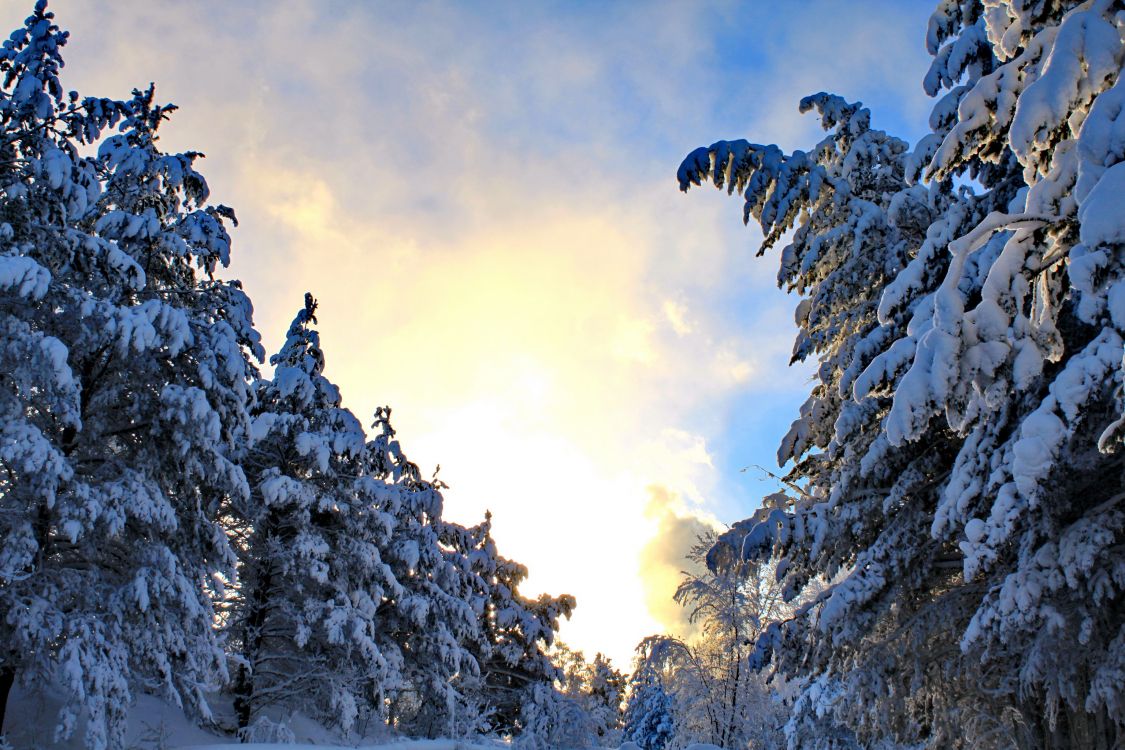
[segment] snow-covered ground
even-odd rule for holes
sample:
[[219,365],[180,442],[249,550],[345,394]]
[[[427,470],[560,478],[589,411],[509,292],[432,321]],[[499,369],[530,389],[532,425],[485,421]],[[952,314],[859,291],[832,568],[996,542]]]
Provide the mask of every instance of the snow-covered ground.
[[[359,750],[496,750],[497,745],[476,743],[462,740],[441,739],[419,740],[403,739],[376,745],[361,745]],[[195,750],[265,750],[269,748],[285,747],[289,750],[324,750],[325,746],[316,744],[291,744],[281,745],[273,743],[253,743],[247,744],[226,743],[222,744],[182,746],[191,747]]]
[[[148,695],[139,698],[130,712],[130,725],[127,742],[122,750],[263,750],[283,747],[287,750],[322,750],[333,747],[361,750],[513,750],[509,743],[497,740],[429,739],[411,739],[372,735],[359,742],[345,743],[312,721],[300,715],[289,716],[280,721],[279,740],[272,742],[242,743],[203,730],[187,719],[179,708]],[[52,742],[60,702],[57,696],[42,692],[30,693],[17,687],[13,690],[5,723],[7,740],[15,750],[83,750],[82,733],[84,726],[80,723],[74,737],[57,744]],[[694,744],[684,750],[721,750],[714,745]],[[625,742],[619,750],[640,750],[634,743]],[[566,747],[551,750],[572,750]]]
[[[272,730],[265,726],[259,727],[260,739],[277,739],[273,743],[241,744],[232,738],[204,730],[187,718],[179,708],[153,696],[141,695],[130,710],[126,743],[122,750],[173,750],[177,748],[254,748],[283,746],[288,748],[317,747],[386,748],[392,746],[397,750],[497,750],[498,744],[474,744],[447,740],[437,741],[425,740],[405,741],[374,731],[360,742],[344,743],[337,736],[300,714],[272,717],[277,721]],[[83,735],[85,725],[81,720],[74,734],[69,740],[53,743],[61,697],[53,691],[26,691],[17,686],[12,693],[5,722],[6,738],[14,749],[22,750],[84,750]],[[223,718],[229,707],[218,704],[212,706],[217,718]]]
[[[285,748],[289,750],[322,750],[333,747],[361,750],[512,750],[510,743],[497,740],[429,739],[409,739],[391,736],[381,727],[377,727],[364,739],[348,743],[308,718],[298,714],[283,717],[275,716],[276,723],[273,729],[277,741],[245,743],[204,730],[185,717],[179,708],[153,696],[141,695],[129,713],[129,728],[125,750],[264,750],[268,748]],[[80,722],[74,735],[64,742],[54,743],[53,739],[61,697],[51,690],[26,691],[17,685],[12,692],[5,724],[7,740],[15,750],[83,750],[84,723]],[[223,717],[225,705],[213,705],[217,717]],[[688,750],[719,750],[713,746],[697,745]],[[620,750],[640,750],[634,743],[625,743]],[[264,726],[259,729],[268,733],[271,729]]]

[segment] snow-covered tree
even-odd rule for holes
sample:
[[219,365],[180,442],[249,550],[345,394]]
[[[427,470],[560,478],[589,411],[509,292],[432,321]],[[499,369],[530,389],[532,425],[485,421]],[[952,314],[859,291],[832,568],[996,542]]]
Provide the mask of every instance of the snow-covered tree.
[[496,674],[518,675],[521,696],[537,685],[551,693],[556,670],[544,653],[574,598],[519,596],[524,567],[497,554],[487,523],[470,530],[442,519],[441,483],[424,480],[398,447],[387,409],[379,409],[370,442],[325,376],[311,295],[297,315],[269,379],[260,379],[254,363],[263,357],[249,301],[238,283],[215,279],[230,254],[231,209],[210,204],[207,183],[194,167],[200,153],[164,154],[157,133],[175,107],[156,104],[152,86],[121,102],[64,93],[59,77],[66,38],[43,1],[0,49],[0,493],[0,730],[9,691],[16,680],[65,692],[56,735],[68,737],[83,723],[89,748],[121,747],[129,705],[137,689],[157,693],[199,719],[210,719],[205,693],[228,683],[242,730],[272,707],[299,709],[346,732],[361,718],[379,714],[403,733],[431,735],[478,727],[471,691],[496,686]]
[[759,642],[761,658],[772,653],[805,684],[794,715],[831,715],[870,739],[889,738],[940,746],[1021,743],[1102,747],[1112,744],[1125,723],[1123,611],[1125,512],[1120,501],[1123,325],[1117,298],[1125,230],[1121,72],[1125,50],[1120,2],[944,1],[932,17],[926,41],[935,59],[924,85],[938,99],[927,136],[912,150],[872,129],[864,110],[823,94],[805,100],[835,132],[808,154],[727,141],[692,153],[679,171],[682,188],[708,177],[745,194],[747,216],[760,220],[768,246],[796,227],[782,258],[781,281],[805,296],[798,308],[797,357],[817,355],[819,382],[778,454],[782,463],[793,458],[801,496],[737,525],[713,551],[712,564],[779,552],[791,596],[819,572],[834,584]]
[[578,699],[565,694],[552,686],[537,684],[531,688],[522,704],[520,718],[521,732],[512,744],[519,750],[551,750],[555,748],[573,748],[580,749],[593,747],[596,735],[592,729],[589,714]]
[[544,594],[534,600],[522,596],[517,588],[528,575],[527,567],[500,556],[491,532],[491,512],[482,523],[469,528],[446,522],[443,537],[451,549],[461,554],[472,576],[471,583],[479,612],[480,642],[471,644],[480,672],[475,680],[465,682],[462,688],[480,721],[477,729],[485,733],[509,736],[519,733],[521,707],[536,685],[550,686],[563,675],[547,653],[553,643],[562,617],[569,617],[575,605],[574,597],[567,595],[556,597]]
[[556,668],[556,678],[553,684],[540,681],[533,682],[520,691],[519,731],[514,739],[517,745],[530,748],[563,746],[575,748],[616,747],[621,741],[623,722],[623,708],[627,679],[604,655],[598,653],[589,661],[582,652],[572,650],[565,643],[555,642],[548,655]]
[[625,675],[615,668],[609,658],[597,652],[590,666],[590,673],[587,704],[599,745],[611,747],[619,744],[623,725],[623,706],[627,683]]
[[634,743],[643,750],[664,750],[675,734],[674,702],[664,686],[662,676],[656,661],[649,659],[645,653],[640,653],[637,666],[629,681],[629,690],[624,715],[623,740]]
[[[699,740],[724,747],[741,746],[757,739],[760,745],[777,736],[776,696],[761,676],[747,665],[749,649],[768,625],[786,617],[793,609],[784,602],[774,564],[758,560],[738,560],[713,570],[705,568],[703,573],[686,572],[674,599],[689,611],[690,621],[701,624],[700,632],[689,645],[682,643],[668,652],[680,673],[680,681],[694,687],[681,693],[680,699],[687,711],[706,717]],[[688,558],[698,569],[716,540],[716,535],[709,533],[702,536],[689,552]],[[680,722],[686,730],[690,722]]]
[[[56,732],[66,737],[85,719],[85,742],[90,748],[121,747],[128,704],[136,688],[153,691],[203,717],[209,716],[204,693],[226,679],[225,658],[213,631],[213,599],[233,572],[233,554],[218,519],[222,508],[247,497],[247,484],[236,462],[248,425],[250,354],[261,357],[248,300],[237,284],[215,280],[214,272],[229,261],[228,208],[208,205],[208,185],[194,167],[198,153],[164,154],[157,148],[158,129],[174,107],[156,105],[151,87],[124,102],[65,95],[58,76],[66,37],[40,1],[24,26],[3,43],[0,59],[0,329],[0,644],[0,698],[16,677],[30,684],[56,683],[68,695]],[[119,132],[101,141],[95,156],[85,155],[111,125]]]
[[418,466],[405,457],[390,421],[391,409],[384,407],[376,411],[373,427],[375,434],[366,444],[363,460],[366,475],[393,483],[400,494],[392,510],[395,532],[383,556],[400,588],[381,605],[380,645],[384,655],[401,679],[388,689],[388,722],[406,734],[432,737],[458,735],[458,727],[472,722],[465,694],[458,690],[459,682],[479,679],[480,667],[472,651],[483,639],[478,615],[483,606],[469,560],[455,547],[452,532],[443,518],[442,482],[423,479]]
[[239,543],[239,586],[229,630],[239,647],[235,705],[240,729],[245,730],[258,710],[277,705],[302,710],[348,733],[360,715],[379,711],[384,685],[395,680],[378,644],[379,609],[385,598],[396,596],[401,590],[380,553],[390,545],[399,488],[361,471],[366,438],[358,420],[341,405],[340,391],[323,374],[325,360],[314,325],[317,302],[307,293],[304,306],[295,317],[281,351],[272,357],[273,377],[257,383],[250,447],[243,463],[251,489],[250,500],[241,516],[245,528]]
[[[917,354],[903,378],[886,425],[895,444],[925,440],[942,421],[962,439],[933,519],[932,535],[958,541],[966,581],[985,588],[960,645],[987,665],[1007,663],[1013,689],[1046,706],[1045,743],[1103,747],[1125,734],[1125,508],[1121,491],[1122,366],[1125,287],[1120,256],[1125,247],[1125,84],[1120,77],[1125,58],[1125,12],[1118,3],[1105,1],[1028,6],[1014,3],[938,7],[927,41],[936,58],[927,82],[948,89],[958,72],[951,50],[973,44],[992,54],[988,67],[968,73],[950,128],[935,149],[925,173],[934,179],[966,172],[983,163],[1026,183],[1003,209],[997,209],[950,245],[949,268],[925,315],[932,320],[932,333],[913,332]],[[933,414],[935,400],[946,413]]]
[[270,360],[276,368],[272,379],[259,381],[249,449],[243,463],[251,486],[251,498],[240,518],[240,580],[228,629],[239,648],[235,696],[240,728],[245,730],[262,710],[274,706],[301,709],[347,732],[359,718],[388,710],[387,719],[404,734],[460,735],[475,731],[506,734],[518,733],[521,704],[535,685],[551,685],[558,672],[545,653],[563,616],[574,607],[573,597],[526,599],[517,592],[527,568],[500,556],[491,534],[491,518],[469,529],[442,519],[440,482],[422,480],[418,468],[403,456],[385,408],[376,413],[376,438],[367,444],[359,422],[341,405],[339,390],[323,376],[324,357],[314,328],[317,302],[308,294],[281,351]]
[[[793,608],[784,602],[774,565],[753,560],[739,560],[712,570],[685,572],[675,600],[689,611],[691,621],[698,624],[700,631],[688,640],[672,635],[649,636],[638,647],[627,718],[638,745],[659,740],[676,749],[698,742],[724,747],[777,747],[783,738],[779,727],[784,722],[783,698],[778,693],[779,680],[771,685],[766,676],[752,669],[748,660],[753,644],[767,626],[787,616]],[[714,533],[702,535],[687,557],[697,569],[716,541]],[[672,716],[666,723],[661,712],[666,695]],[[668,737],[648,734],[667,724]]]
[[610,659],[598,652],[592,660],[588,660],[582,652],[572,651],[564,644],[559,644],[550,654],[560,667],[562,677],[554,683],[561,694],[575,702],[583,711],[588,744],[609,747],[619,745],[623,720],[623,707],[627,685],[627,677],[614,667]]

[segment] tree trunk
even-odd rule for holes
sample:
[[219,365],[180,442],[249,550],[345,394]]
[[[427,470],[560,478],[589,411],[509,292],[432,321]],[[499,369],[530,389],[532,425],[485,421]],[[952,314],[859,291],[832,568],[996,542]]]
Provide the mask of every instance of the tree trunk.
[[251,712],[252,684],[249,670],[246,665],[241,665],[238,670],[238,675],[233,689],[234,695],[233,704],[237,720],[237,726],[240,731],[246,729],[249,723]]
[[[728,719],[727,735],[726,738],[727,743],[722,747],[730,747],[736,731],[736,725],[739,715],[739,706],[741,674],[741,665],[742,659],[741,646],[735,652],[735,660],[732,690],[730,698],[730,713]],[[738,635],[736,631],[735,637],[737,642]]]
[[243,662],[240,666],[233,690],[234,694],[234,706],[240,736],[249,725],[254,711],[254,696],[258,664],[264,645],[264,630],[269,610],[273,584],[273,567],[269,555],[269,540],[279,524],[276,511],[269,511],[259,528],[253,530],[253,538],[248,547],[249,558],[240,572],[245,575],[245,612],[242,624],[242,640],[241,647]]
[[256,671],[263,646],[263,632],[266,622],[267,611],[269,606],[268,597],[273,582],[268,561],[252,582],[252,590],[248,593],[247,613],[244,625],[242,643],[242,655],[244,662],[240,665],[234,689],[234,707],[240,732],[248,727],[252,717]]
[[8,698],[16,676],[16,671],[14,666],[6,665],[0,668],[0,735],[3,734],[4,723]]
[[271,583],[270,577],[267,573],[259,580],[259,584],[251,594],[248,613],[243,636],[243,655],[244,663],[240,665],[234,691],[235,696],[234,704],[239,730],[245,730],[249,725],[253,708],[255,674],[258,658],[261,654],[263,638],[262,634],[265,623],[267,606],[266,595]]

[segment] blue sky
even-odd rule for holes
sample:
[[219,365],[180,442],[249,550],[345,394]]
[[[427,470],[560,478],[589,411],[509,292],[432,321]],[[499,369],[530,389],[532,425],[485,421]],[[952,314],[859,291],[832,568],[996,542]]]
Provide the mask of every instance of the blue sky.
[[[747,465],[774,467],[775,446],[805,397],[807,370],[787,368],[795,301],[775,290],[776,254],[754,259],[759,233],[741,225],[741,203],[713,190],[679,194],[674,175],[682,156],[698,145],[737,136],[790,148],[810,147],[821,137],[815,121],[796,112],[800,97],[824,89],[871,106],[876,124],[913,141],[924,132],[929,104],[920,87],[929,60],[922,45],[931,2],[504,3],[108,2],[57,0],[50,4],[72,36],[63,83],[87,94],[119,96],[155,80],[158,96],[181,106],[165,136],[165,147],[201,150],[215,199],[234,206],[240,219],[229,277],[241,278],[255,301],[257,325],[274,351],[307,289],[317,295],[329,373],[362,420],[384,402],[393,406],[405,450],[425,468],[441,463],[450,517],[471,523],[490,507],[501,549],[532,568],[528,591],[574,592],[580,607],[562,635],[575,646],[626,661],[640,636],[685,624],[669,602],[686,530],[739,519],[773,486]],[[0,11],[10,28],[19,23],[31,3],[2,0]]]

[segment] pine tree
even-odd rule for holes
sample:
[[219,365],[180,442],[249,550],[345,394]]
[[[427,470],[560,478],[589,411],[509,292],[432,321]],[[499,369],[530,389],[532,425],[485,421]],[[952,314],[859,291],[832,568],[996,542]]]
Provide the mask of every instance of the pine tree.
[[579,700],[563,693],[551,686],[536,683],[528,692],[522,704],[520,716],[520,733],[512,745],[520,750],[549,750],[560,747],[581,749],[593,747],[596,736],[592,730],[590,716]]
[[634,743],[643,750],[664,750],[675,733],[675,727],[672,698],[664,688],[659,672],[653,662],[643,659],[631,677],[629,685],[629,695],[625,710],[623,740]]
[[[851,690],[817,691],[818,701],[797,701],[799,706],[821,715],[835,711],[844,722],[849,710],[865,711],[883,686],[863,683],[882,658],[865,663],[872,622],[880,616],[897,617],[898,588],[927,588],[933,584],[925,578],[934,550],[902,541],[925,536],[930,520],[921,503],[903,504],[901,498],[918,492],[940,466],[944,454],[931,445],[890,453],[880,425],[892,401],[884,383],[896,377],[896,334],[905,333],[907,321],[897,318],[879,319],[883,292],[907,268],[909,259],[940,240],[942,235],[927,236],[927,225],[945,213],[955,217],[962,209],[947,182],[921,187],[907,184],[912,162],[905,143],[871,127],[868,110],[825,93],[801,100],[802,111],[817,110],[829,135],[812,150],[785,155],[776,147],[723,141],[689,154],[678,174],[683,190],[709,176],[717,186],[744,194],[744,219],[758,218],[765,238],[760,253],[769,249],[796,225],[791,242],[782,250],[779,283],[803,296],[794,315],[799,329],[793,359],[818,358],[816,385],[778,451],[778,464],[795,463],[788,480],[795,496],[772,495],[759,515],[735,524],[708,556],[709,567],[720,576],[737,573],[744,560],[779,553],[786,597],[793,600],[813,578],[855,570],[843,583],[828,616],[791,618],[783,627],[791,647],[783,652],[782,668],[792,675],[803,674],[811,691],[816,677],[837,674],[852,680]],[[911,722],[905,711],[886,720]],[[819,648],[827,630],[834,647]],[[863,553],[879,565],[856,564]],[[910,653],[900,644],[889,653]]]
[[590,667],[588,710],[591,716],[598,745],[610,747],[620,744],[624,720],[623,709],[627,681],[625,676],[613,666],[611,661],[601,653],[596,653]]
[[325,360],[315,328],[317,302],[307,293],[304,307],[295,317],[281,351],[272,357],[273,378],[258,382],[250,449],[244,463],[251,488],[251,500],[243,516],[246,527],[240,546],[240,582],[231,631],[240,647],[235,703],[240,728],[245,730],[258,710],[276,704],[309,712],[347,734],[361,714],[380,710],[377,701],[386,684],[395,680],[378,644],[379,607],[401,590],[381,554],[390,544],[398,498],[396,488],[361,471],[366,438],[358,420],[341,405],[340,391],[323,374]]
[[400,679],[387,693],[389,724],[408,735],[432,737],[457,734],[457,725],[467,717],[466,697],[458,689],[458,683],[479,679],[480,667],[473,655],[473,644],[480,644],[482,636],[478,614],[480,606],[474,575],[466,558],[455,546],[450,526],[443,519],[442,482],[424,480],[417,465],[407,460],[390,421],[391,409],[384,407],[376,411],[372,437],[364,451],[365,473],[394,484],[400,493],[393,509],[394,535],[383,557],[401,588],[381,605],[380,647]]
[[828,714],[869,737],[938,744],[1028,742],[1036,745],[1108,747],[1125,724],[1121,542],[1125,517],[1112,477],[1120,477],[1122,324],[1117,295],[1122,229],[1120,73],[1125,56],[1119,4],[944,1],[931,20],[926,42],[935,58],[924,87],[939,99],[930,118],[932,130],[912,151],[874,151],[865,119],[828,114],[824,124],[854,123],[808,155],[726,141],[691,154],[679,171],[682,188],[708,177],[746,192],[747,215],[760,219],[768,246],[794,225],[793,243],[783,251],[781,280],[807,297],[798,308],[798,356],[817,351],[820,381],[778,456],[795,460],[800,498],[739,523],[712,553],[713,565],[747,556],[782,554],[791,595],[818,572],[836,580],[828,590],[760,641],[762,659],[772,653],[805,684],[793,717]]
[[500,555],[491,533],[492,514],[487,512],[484,522],[473,527],[466,528],[446,522],[444,535],[451,547],[462,555],[473,577],[470,584],[475,591],[481,639],[470,645],[480,670],[477,680],[464,686],[472,710],[482,721],[479,731],[508,737],[519,732],[521,706],[535,685],[550,685],[562,675],[547,651],[552,645],[562,617],[569,617],[575,605],[574,597],[567,595],[555,597],[544,594],[534,600],[522,596],[517,588],[529,573],[526,567]]
[[961,648],[989,665],[1006,665],[1008,679],[1035,714],[1045,713],[1043,744],[1108,747],[1125,732],[1125,508],[1116,487],[1121,478],[1122,344],[1125,316],[1119,302],[1125,222],[1121,72],[1125,57],[1120,3],[1106,1],[1026,7],[1010,2],[993,8],[940,6],[931,21],[928,43],[935,58],[929,79],[932,89],[951,88],[953,50],[975,43],[990,62],[949,94],[958,98],[957,110],[926,171],[935,178],[970,172],[981,163],[1027,185],[952,245],[949,268],[933,301],[934,334],[917,340],[918,351],[887,423],[897,441],[926,440],[933,397],[949,403],[944,421],[964,439],[934,517],[932,534],[958,540],[965,579],[984,587],[984,594],[961,640]]
[[[1,370],[0,387],[0,613],[0,698],[16,676],[30,684],[57,683],[68,695],[56,734],[68,737],[85,717],[85,742],[91,749],[122,745],[128,704],[138,684],[205,718],[210,714],[203,694],[226,679],[224,656],[214,635],[212,599],[233,574],[233,554],[218,519],[222,507],[245,498],[248,488],[236,461],[248,425],[249,379],[254,373],[247,354],[261,357],[249,301],[236,284],[216,280],[212,274],[229,260],[228,208],[208,205],[208,184],[193,167],[199,153],[163,154],[157,145],[159,127],[175,107],[155,105],[152,87],[123,102],[64,95],[58,76],[66,37],[40,1],[24,26],[5,41],[0,59],[4,82],[0,98],[0,282]],[[116,125],[119,133],[102,141],[95,157],[85,156],[79,146],[97,143],[106,128]]]

